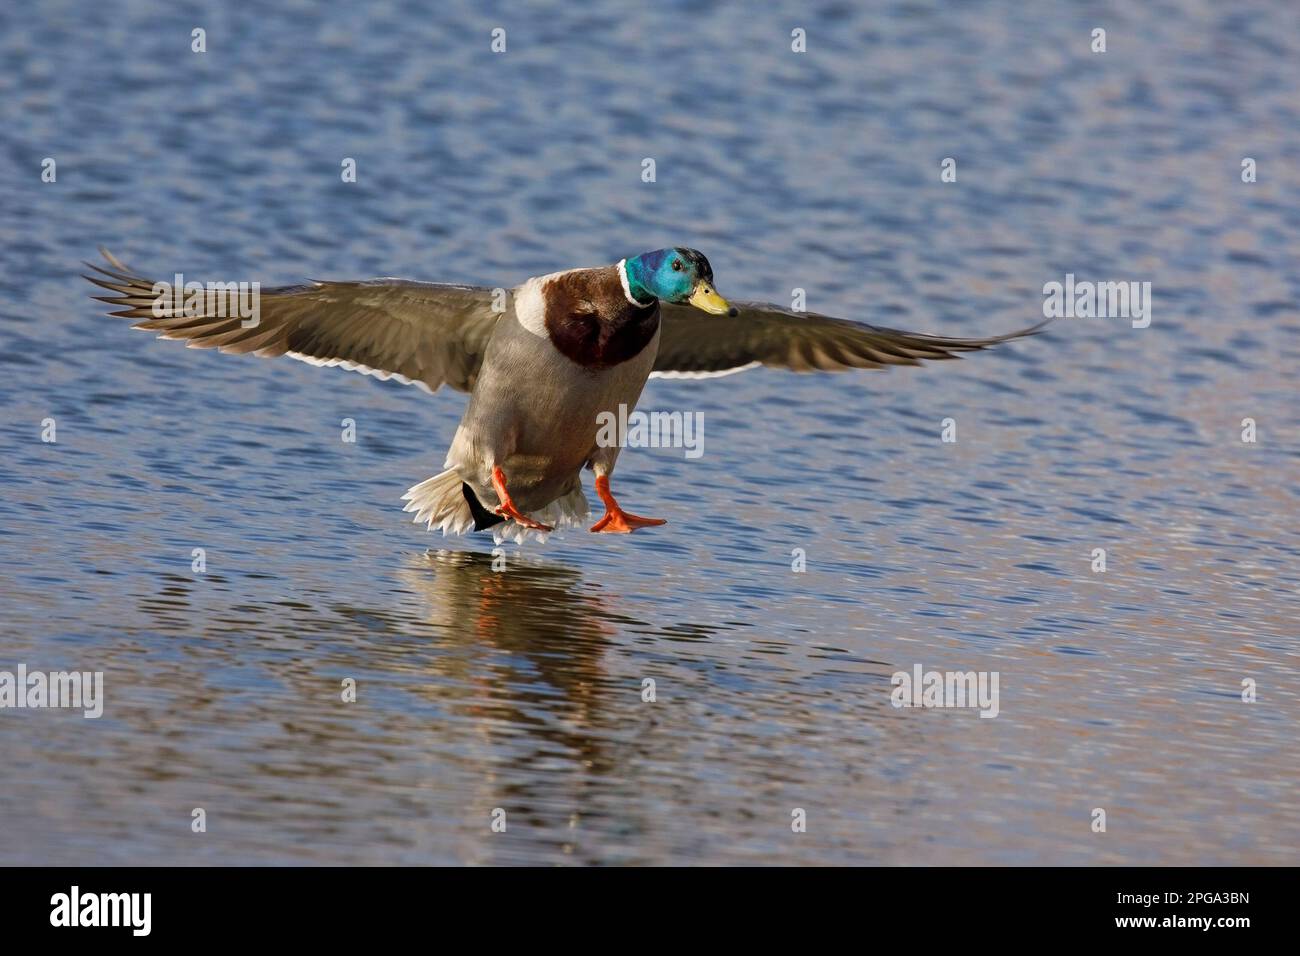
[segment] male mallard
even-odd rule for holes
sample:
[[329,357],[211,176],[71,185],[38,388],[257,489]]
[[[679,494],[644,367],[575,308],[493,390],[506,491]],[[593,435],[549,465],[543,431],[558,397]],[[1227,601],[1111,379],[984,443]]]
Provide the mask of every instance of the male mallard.
[[548,533],[557,524],[572,524],[589,514],[579,475],[584,465],[592,469],[605,512],[591,532],[629,532],[666,521],[629,514],[614,499],[608,482],[620,449],[597,444],[598,416],[634,407],[649,376],[705,377],[729,374],[760,365],[803,371],[914,365],[923,359],[947,359],[1031,333],[1040,326],[987,339],[951,338],[904,332],[758,303],[729,304],[714,290],[712,269],[701,252],[671,247],[622,260],[614,265],[565,271],[525,281],[507,303],[499,290],[387,278],[355,282],[318,282],[261,291],[258,321],[242,321],[231,290],[182,301],[131,272],[103,249],[112,270],[90,266],[106,278],[85,277],[117,295],[94,298],[125,308],[112,315],[142,320],[132,326],[198,347],[270,357],[286,355],[317,365],[342,367],[435,390],[444,384],[471,395],[441,473],[411,488],[404,497],[417,522],[458,534],[492,527],[498,539]]

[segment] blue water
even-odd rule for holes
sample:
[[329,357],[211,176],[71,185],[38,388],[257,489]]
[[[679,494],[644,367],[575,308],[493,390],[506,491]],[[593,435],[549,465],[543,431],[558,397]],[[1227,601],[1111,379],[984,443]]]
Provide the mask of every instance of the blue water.
[[[708,8],[689,3],[504,7],[471,3],[221,5],[108,1],[0,11],[0,489],[0,668],[103,670],[104,717],[49,710],[0,710],[0,863],[1300,863],[1297,364],[1300,360],[1300,34],[1281,3],[889,3]],[[797,286],[815,311],[939,334],[995,335],[1040,319],[1046,281],[1151,281],[1153,322],[1063,318],[1037,339],[923,368],[815,376],[763,370],[706,382],[653,381],[641,407],[704,413],[705,455],[641,448],[623,453],[614,486],[629,509],[670,523],[628,538],[571,532],[492,563],[491,541],[429,537],[400,511],[403,490],[438,470],[465,401],[335,370],[187,350],[105,318],[78,274],[101,242],[145,274],[280,283],[389,275],[496,286],[677,243],[705,251],[724,296],[788,303]],[[892,708],[890,674],[924,668],[999,672],[1000,714]],[[1089,51],[1093,28],[1107,29],[1107,53]],[[792,29],[807,30],[807,53],[790,52]],[[943,158],[957,159],[957,182],[940,182]],[[1242,158],[1257,161],[1258,182],[1241,182]],[[493,28],[506,29],[506,53],[490,52]]]

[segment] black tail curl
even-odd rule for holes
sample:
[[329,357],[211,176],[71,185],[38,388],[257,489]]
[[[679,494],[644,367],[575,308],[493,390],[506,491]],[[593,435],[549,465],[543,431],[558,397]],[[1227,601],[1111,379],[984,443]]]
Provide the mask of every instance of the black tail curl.
[[462,493],[470,509],[474,522],[474,530],[479,531],[487,529],[505,521],[504,517],[492,513],[485,509],[470,486],[462,481]]

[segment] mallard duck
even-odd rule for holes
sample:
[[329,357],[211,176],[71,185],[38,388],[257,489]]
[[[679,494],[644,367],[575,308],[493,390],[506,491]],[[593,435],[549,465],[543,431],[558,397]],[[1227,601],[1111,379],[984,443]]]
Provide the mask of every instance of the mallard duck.
[[991,338],[951,338],[905,332],[759,303],[729,303],[716,291],[709,261],[693,248],[666,248],[623,259],[613,265],[569,270],[527,280],[507,297],[502,290],[384,278],[365,281],[321,281],[260,291],[257,321],[242,320],[231,290],[183,301],[131,271],[104,249],[109,268],[91,265],[99,275],[85,277],[115,295],[94,297],[121,309],[110,314],[139,321],[133,326],[194,347],[269,357],[285,355],[319,366],[337,366],[435,391],[444,385],[471,395],[441,473],[411,487],[403,497],[415,521],[454,535],[491,528],[497,540],[522,538],[580,522],[590,514],[579,476],[584,465],[595,473],[595,489],[606,510],[591,532],[627,533],[666,522],[624,511],[609,488],[619,448],[596,442],[598,416],[635,407],[648,377],[720,377],[763,365],[805,372],[920,364],[921,360],[948,359],[1035,332],[1042,325]]

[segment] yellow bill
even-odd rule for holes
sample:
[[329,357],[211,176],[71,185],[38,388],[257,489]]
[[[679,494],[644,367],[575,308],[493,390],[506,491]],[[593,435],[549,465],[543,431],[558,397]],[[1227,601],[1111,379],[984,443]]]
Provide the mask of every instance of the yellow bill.
[[688,301],[691,305],[708,313],[717,315],[730,313],[731,307],[728,302],[722,297],[717,292],[708,282],[702,280],[697,283],[693,292]]

